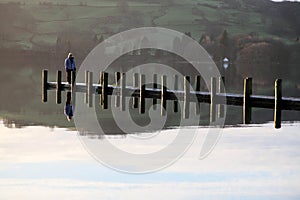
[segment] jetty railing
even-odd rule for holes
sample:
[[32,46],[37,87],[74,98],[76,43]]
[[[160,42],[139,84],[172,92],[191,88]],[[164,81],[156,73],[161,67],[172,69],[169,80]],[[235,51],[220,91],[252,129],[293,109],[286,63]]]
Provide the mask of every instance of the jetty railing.
[[[42,70],[42,101],[47,102],[48,90],[56,89],[56,103],[61,104],[61,92],[65,90],[71,90],[85,93],[85,102],[92,108],[92,94],[101,94],[100,98],[100,103],[103,109],[108,109],[108,95],[115,95],[115,106],[120,108],[123,112],[125,109],[125,97],[133,97],[132,108],[138,108],[141,114],[145,113],[145,99],[153,99],[153,109],[157,109],[157,100],[161,100],[161,116],[166,115],[167,100],[173,101],[173,112],[178,113],[178,101],[183,101],[183,109],[182,114],[184,119],[189,118],[190,107],[190,103],[194,102],[198,104],[203,103],[210,104],[210,121],[214,122],[217,117],[224,117],[224,107],[222,104],[225,98],[227,105],[239,106],[243,106],[243,124],[250,124],[252,117],[252,108],[259,108],[274,109],[274,125],[276,129],[281,128],[281,116],[282,110],[291,110],[300,111],[300,99],[294,98],[282,97],[282,80],[278,78],[275,82],[274,91],[274,96],[252,95],[252,78],[244,78],[244,90],[243,94],[224,93],[221,86],[222,78],[219,78],[217,88],[217,77],[211,77],[211,85],[210,92],[200,91],[201,76],[195,76],[195,90],[190,90],[190,76],[185,76],[183,83],[183,90],[178,90],[178,76],[174,75],[174,89],[167,89],[167,76],[162,75],[161,79],[160,88],[158,88],[158,78],[157,74],[153,74],[153,83],[152,88],[146,87],[145,81],[146,75],[134,73],[132,86],[126,86],[126,73],[115,72],[114,85],[108,85],[108,73],[101,71],[100,78],[100,84],[93,84],[93,72],[85,71],[85,83],[76,83],[75,78],[75,72],[71,76],[71,84],[62,81],[62,72],[57,70],[56,78],[56,82],[48,82],[48,70]],[[200,114],[200,106],[196,106],[196,114]]]

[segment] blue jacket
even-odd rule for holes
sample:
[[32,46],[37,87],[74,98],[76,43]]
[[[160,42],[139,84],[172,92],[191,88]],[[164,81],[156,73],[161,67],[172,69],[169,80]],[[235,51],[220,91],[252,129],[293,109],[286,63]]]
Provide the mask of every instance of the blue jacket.
[[67,70],[71,70],[76,71],[76,64],[75,59],[73,59],[73,63],[72,64],[70,58],[66,58],[65,61],[65,69]]

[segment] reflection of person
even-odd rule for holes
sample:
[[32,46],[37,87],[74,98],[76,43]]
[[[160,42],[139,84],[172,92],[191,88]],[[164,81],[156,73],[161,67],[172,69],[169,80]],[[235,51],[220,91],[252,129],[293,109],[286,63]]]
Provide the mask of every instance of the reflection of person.
[[69,122],[70,121],[71,121],[72,118],[74,113],[74,109],[72,104],[71,93],[72,92],[67,92],[67,96],[66,103],[64,109],[64,113],[66,116]]
[[71,83],[71,75],[72,71],[75,71],[76,73],[76,63],[74,58],[72,54],[73,53],[69,53],[67,58],[65,60],[65,67],[67,79],[67,81],[70,85]]

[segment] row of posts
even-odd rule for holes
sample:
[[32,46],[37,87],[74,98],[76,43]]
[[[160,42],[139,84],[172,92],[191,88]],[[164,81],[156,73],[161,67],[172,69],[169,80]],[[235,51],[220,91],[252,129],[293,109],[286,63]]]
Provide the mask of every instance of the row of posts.
[[[145,75],[134,73],[133,76],[133,88],[139,88],[139,95],[132,98],[132,108],[139,108],[139,113],[144,114],[146,107],[145,98],[152,98],[153,108],[155,111],[157,108],[157,99],[160,98],[161,102],[161,115],[164,116],[166,115],[167,100],[173,100],[173,111],[177,114],[179,103],[177,99],[171,99],[168,94],[167,87],[167,76],[162,75],[161,80],[160,96],[149,95],[150,90],[146,90]],[[210,121],[215,122],[217,117],[223,119],[225,110],[224,105],[218,103],[217,93],[225,93],[224,88],[222,88],[222,81],[224,84],[224,77],[218,79],[219,85],[217,89],[217,78],[213,77],[211,79],[210,104]],[[244,124],[250,124],[252,116],[252,111],[253,103],[251,99],[252,91],[252,78],[246,78],[244,81],[243,108],[243,120]],[[115,72],[115,85],[119,90],[115,97],[115,106],[120,108],[121,112],[125,110],[126,98],[126,73]],[[274,118],[275,128],[281,128],[281,111],[282,89],[282,82],[279,78],[275,83],[275,97]],[[101,71],[100,78],[101,91],[97,91],[97,92],[101,94],[100,99],[100,103],[103,109],[108,109],[108,95],[112,95],[112,91],[109,91],[108,80],[108,73]],[[183,99],[183,110],[182,114],[184,119],[189,118],[190,112],[190,76],[184,76]],[[86,87],[85,102],[90,107],[92,107],[93,98],[93,94],[96,90],[93,85],[93,72],[85,71],[85,81]],[[62,79],[62,72],[57,70],[56,79],[56,103],[61,104]],[[43,86],[42,96],[43,102],[47,101],[48,70],[43,70],[42,78]],[[195,92],[200,92],[200,87],[201,77],[196,75],[195,80]],[[158,78],[157,74],[153,74],[153,90],[158,89]],[[72,91],[76,87],[75,80],[75,73],[72,73],[70,86]],[[200,115],[200,104],[201,100],[196,101],[195,115]],[[174,75],[174,91],[178,91],[178,75]]]

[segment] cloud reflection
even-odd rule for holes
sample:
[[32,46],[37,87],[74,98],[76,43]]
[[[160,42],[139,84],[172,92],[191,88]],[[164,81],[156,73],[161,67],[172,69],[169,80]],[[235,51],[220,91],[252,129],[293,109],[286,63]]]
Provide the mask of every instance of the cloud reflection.
[[[221,139],[216,148],[210,156],[202,161],[198,159],[200,149],[206,130],[200,131],[198,137],[190,150],[175,164],[158,173],[142,175],[131,175],[118,173],[102,166],[91,158],[81,145],[75,133],[66,129],[38,127],[29,127],[22,129],[7,129],[0,122],[0,197],[6,199],[43,199],[100,199],[150,199],[275,199],[300,199],[299,189],[300,185],[300,134],[299,130],[300,124],[285,126],[279,130],[274,130],[271,123],[260,127],[226,128]],[[114,138],[114,142],[122,144],[122,148],[132,151],[132,138]],[[153,144],[155,148],[165,144],[165,136],[160,143]],[[171,130],[161,131],[161,134],[172,134]],[[188,128],[184,130],[188,134],[192,129]],[[141,144],[138,148],[144,150]]]

